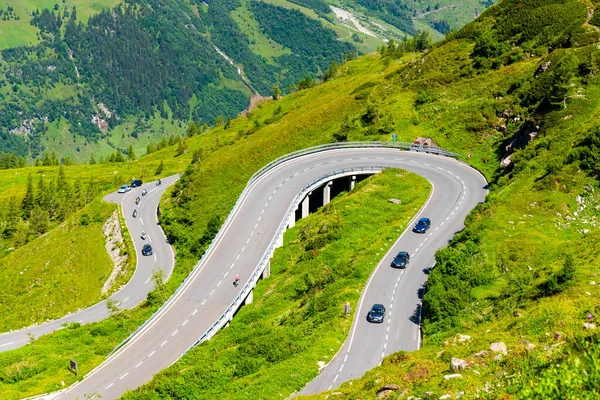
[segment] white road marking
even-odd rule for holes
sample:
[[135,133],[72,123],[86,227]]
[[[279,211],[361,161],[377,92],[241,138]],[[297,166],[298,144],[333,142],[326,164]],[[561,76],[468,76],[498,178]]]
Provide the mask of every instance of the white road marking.
[[155,350],[153,351],[149,354],[148,358],[152,357],[155,353],[156,351]]
[[134,368],[135,369],[142,365],[143,363],[143,361],[139,362]]
[[184,321],[182,325],[182,327],[186,325],[188,323],[189,319],[188,319]]
[[150,278],[149,276],[147,280],[146,280],[144,284],[148,284],[148,283],[151,279],[151,275]]
[[195,309],[192,314],[193,317],[196,313],[197,313],[198,309]]
[[217,287],[220,286],[221,282],[222,284],[222,279],[217,283]]
[[215,290],[214,288],[210,293],[209,296],[213,294]]
[[176,330],[172,333],[171,337],[175,336],[178,332],[178,329]]
[[167,344],[167,340],[166,340],[159,346],[162,347]]
[[140,221],[143,226],[143,223],[144,225],[143,220],[140,216]]
[[128,371],[127,373],[126,373],[119,378],[119,380],[121,380],[126,377],[129,373]]
[[121,302],[123,303],[130,299],[130,297],[128,297]]
[[107,390],[115,384],[113,383],[109,384],[108,386],[106,386],[104,390]]
[[154,256],[154,261],[157,261],[157,257],[155,253]]
[[455,214],[455,211],[454,211],[450,214],[451,216]]
[[14,342],[11,342],[7,343],[0,345],[0,347],[8,346],[9,345],[14,344]]

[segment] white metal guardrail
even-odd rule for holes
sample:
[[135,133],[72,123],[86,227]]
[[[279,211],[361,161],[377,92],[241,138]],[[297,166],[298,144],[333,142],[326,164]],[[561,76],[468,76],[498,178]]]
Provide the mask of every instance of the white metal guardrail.
[[[307,148],[284,155],[272,161],[254,173],[232,208],[222,226],[226,226],[230,221],[241,200],[245,197],[254,182],[268,171],[285,162],[308,154],[337,149],[386,148],[422,152],[457,158],[461,156],[438,147],[420,145],[404,142],[386,142],[373,141],[369,142],[343,142],[326,144]],[[228,308],[182,355],[197,345],[210,338],[231,319],[246,297],[255,286],[266,265],[273,253],[278,239],[285,231],[291,211],[294,212],[300,201],[304,196],[306,189],[313,185],[312,182],[296,197],[272,240],[270,245],[248,281]],[[161,312],[164,308],[170,304],[181,289],[194,274],[205,258],[211,251],[213,246],[224,230],[221,228],[204,253],[197,264],[184,280],[179,287],[167,301],[147,320],[135,331],[120,343],[109,353],[108,358],[130,340]],[[383,167],[369,167],[367,168],[357,168],[338,171],[323,177],[319,180],[353,170],[364,173],[368,171],[378,172],[384,169]]]

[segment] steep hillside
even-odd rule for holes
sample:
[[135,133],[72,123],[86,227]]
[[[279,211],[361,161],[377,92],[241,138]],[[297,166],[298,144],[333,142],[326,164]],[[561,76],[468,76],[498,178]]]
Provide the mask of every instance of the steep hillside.
[[[178,263],[173,280],[144,306],[91,326],[75,326],[14,352],[0,354],[0,390],[10,398],[53,390],[76,379],[65,372],[62,353],[83,359],[82,372],[91,370],[126,334],[137,326],[181,281],[202,252],[253,172],[275,157],[306,146],[338,140],[390,140],[393,133],[402,141],[428,136],[441,146],[464,155],[465,160],[483,172],[491,183],[489,199],[468,218],[465,229],[437,258],[423,302],[423,349],[410,354],[400,353],[386,358],[382,366],[336,390],[344,398],[463,396],[467,398],[598,398],[597,319],[600,199],[598,195],[600,133],[600,81],[597,60],[600,53],[593,5],[571,0],[506,0],[485,11],[478,20],[421,54],[406,51],[424,47],[413,42],[387,45],[380,52],[342,65],[325,83],[260,105],[254,112],[186,140],[189,152],[170,147],[143,157],[144,162],[188,169],[164,203],[161,223],[177,249]],[[314,342],[293,347],[296,326],[309,326],[329,316],[330,295],[348,275],[345,264],[324,279],[307,276],[307,302],[288,304],[295,318],[274,319],[280,344],[286,344],[281,353],[272,354],[270,347],[247,346],[241,355],[235,342],[249,339],[234,328],[249,323],[248,318],[232,323],[232,330],[197,348],[128,398],[177,398],[188,392],[199,398],[215,396],[208,379],[231,379],[231,384],[220,386],[219,396],[233,398],[247,391],[266,397],[288,396],[318,373],[317,361],[325,359]],[[260,297],[258,288],[254,307],[240,312],[240,317],[265,316],[270,311],[267,295]],[[323,212],[307,224],[307,230],[333,220],[330,214]],[[264,370],[277,371],[283,385],[260,378]],[[303,357],[302,375],[285,363],[293,357]],[[451,371],[451,358],[463,359],[468,365],[464,371]],[[273,296],[285,296],[286,286],[275,287]],[[342,345],[338,341],[326,350],[328,356]],[[259,326],[266,339],[273,327]],[[282,267],[283,278],[292,279],[291,272]],[[290,262],[291,246],[281,265]],[[310,255],[323,256],[321,248]],[[301,239],[290,246],[304,245]]]
[[[87,162],[92,152],[98,160],[117,151],[126,155],[130,144],[139,155],[149,143],[168,135],[182,136],[190,120],[200,126],[217,124],[247,108],[251,95],[271,96],[274,87],[286,94],[315,83],[312,79],[325,76],[332,62],[339,63],[360,53],[369,53],[390,39],[398,40],[426,29],[434,39],[441,39],[448,30],[460,27],[478,14],[474,10],[489,5],[468,1],[459,5],[428,2],[393,1],[249,0],[202,1],[198,0],[145,0],[141,2],[109,0],[95,2],[72,0],[56,3],[47,1],[35,2],[24,0],[16,4],[0,2],[0,153],[13,153],[30,161],[53,151],[78,163]],[[453,17],[435,17],[450,12]]]

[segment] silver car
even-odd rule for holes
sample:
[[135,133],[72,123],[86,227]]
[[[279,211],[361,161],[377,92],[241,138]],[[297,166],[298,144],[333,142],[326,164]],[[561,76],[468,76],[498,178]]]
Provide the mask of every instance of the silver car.
[[122,185],[118,190],[118,193],[125,193],[131,191],[131,187],[130,186],[125,184],[126,185]]

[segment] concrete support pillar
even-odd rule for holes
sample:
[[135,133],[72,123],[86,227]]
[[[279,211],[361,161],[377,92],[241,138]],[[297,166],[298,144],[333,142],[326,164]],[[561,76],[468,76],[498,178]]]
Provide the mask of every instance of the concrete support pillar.
[[323,206],[327,205],[331,200],[331,187],[333,183],[334,182],[330,181],[324,186],[323,191]]
[[252,303],[253,301],[253,290],[251,290],[246,298],[244,302],[244,305],[247,305]]
[[288,228],[291,228],[295,226],[296,210],[297,208],[293,210],[289,218],[288,223]]
[[350,185],[350,190],[351,192],[354,188],[356,183],[356,176],[351,176]]
[[275,249],[283,246],[283,234],[280,234],[276,239]]
[[302,202],[301,204],[302,214],[302,218],[306,218],[308,216],[309,212],[309,202],[310,196],[312,193],[312,192],[308,194]]
[[266,265],[262,273],[262,279],[265,279],[269,277],[270,275],[270,260],[269,260]]

